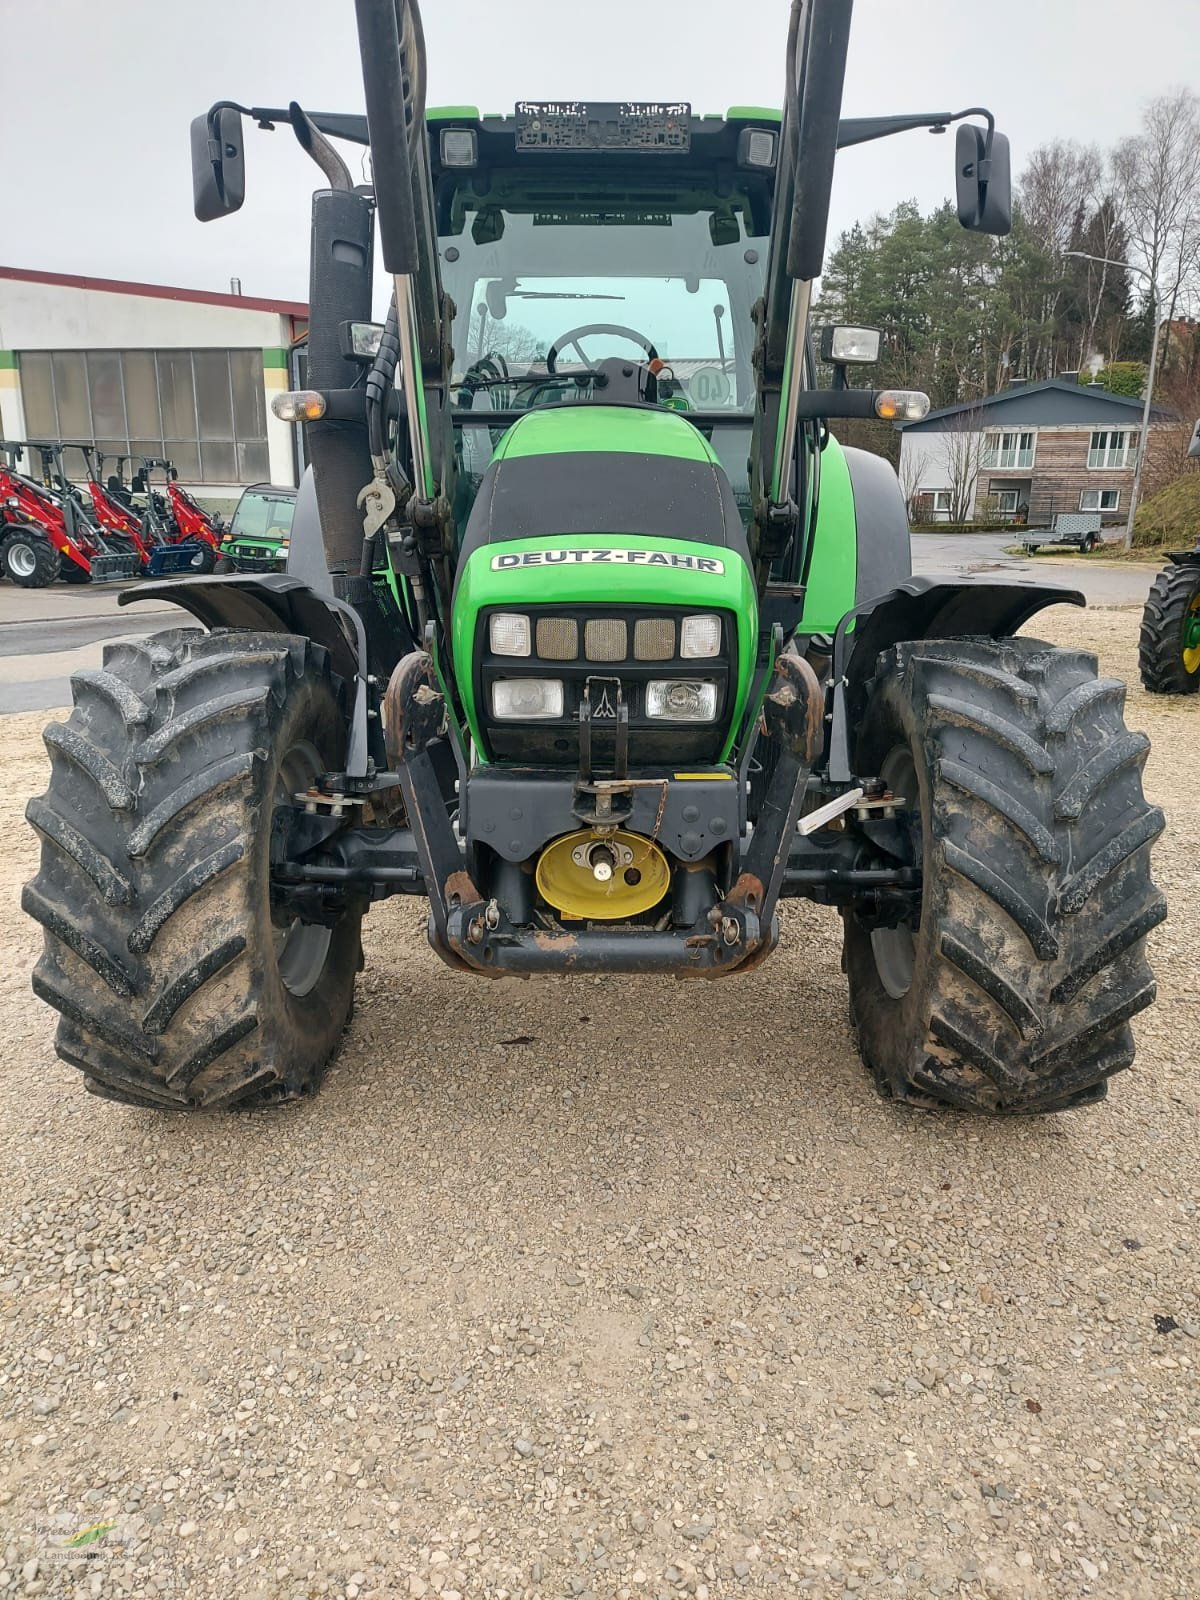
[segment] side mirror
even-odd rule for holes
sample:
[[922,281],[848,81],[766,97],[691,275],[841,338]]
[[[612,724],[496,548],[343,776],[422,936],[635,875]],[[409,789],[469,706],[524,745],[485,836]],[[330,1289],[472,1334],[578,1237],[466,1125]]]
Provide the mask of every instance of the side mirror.
[[739,244],[741,236],[737,215],[732,213],[724,214],[714,211],[709,217],[709,231],[712,244],[716,247]]
[[1198,420],[1195,425],[1191,439],[1188,448],[1188,456],[1195,459],[1200,459],[1200,420]]
[[208,221],[239,210],[245,198],[245,172],[241,114],[233,106],[216,106],[192,121],[190,130],[193,179],[194,213],[199,221]]
[[997,236],[1007,235],[1011,231],[1012,215],[1010,152],[1008,137],[998,132],[992,132],[990,155],[987,154],[987,131],[976,124],[964,123],[958,126],[956,134],[956,194],[958,219],[964,228]]

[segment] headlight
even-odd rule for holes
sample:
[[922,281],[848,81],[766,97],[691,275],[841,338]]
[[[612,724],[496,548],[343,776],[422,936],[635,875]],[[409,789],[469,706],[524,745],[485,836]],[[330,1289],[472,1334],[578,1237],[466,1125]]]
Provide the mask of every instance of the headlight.
[[529,617],[522,614],[494,613],[489,620],[489,642],[492,653],[507,656],[529,656],[531,652],[531,630]]
[[875,363],[879,359],[881,340],[881,330],[870,328],[846,326],[831,326],[824,329],[821,338],[821,355],[823,360],[839,364],[854,363]]
[[709,658],[719,656],[721,643],[721,622],[718,616],[711,614],[700,614],[685,617],[682,622],[680,652],[683,658]]
[[646,715],[650,718],[695,722],[712,722],[716,716],[717,700],[717,687],[716,683],[697,680],[682,679],[678,680],[652,680],[647,684],[646,701]]
[[522,721],[561,718],[563,714],[564,696],[562,680],[530,678],[512,680],[498,680],[492,684],[492,711],[496,720],[517,720]]

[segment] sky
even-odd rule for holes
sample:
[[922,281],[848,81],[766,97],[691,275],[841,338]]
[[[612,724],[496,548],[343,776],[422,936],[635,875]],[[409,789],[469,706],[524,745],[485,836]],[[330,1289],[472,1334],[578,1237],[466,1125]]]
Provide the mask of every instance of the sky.
[[[0,207],[0,264],[219,290],[237,275],[246,295],[307,299],[308,198],[316,174],[286,127],[269,134],[247,130],[247,203],[239,215],[200,225],[191,213],[189,119],[220,97],[266,106],[296,99],[309,109],[359,111],[363,102],[351,3],[336,0],[0,0],[4,87],[0,102],[4,205]],[[857,0],[843,108],[845,116],[989,106],[1012,143],[1014,174],[1036,146],[1064,136],[1107,144],[1135,130],[1143,101],[1178,84],[1200,85],[1200,33],[1178,0],[1005,0],[973,5],[964,0]],[[510,111],[516,99],[687,99],[698,112],[780,102],[788,0],[606,0],[592,8],[577,0],[424,0],[431,104],[476,104],[484,111]],[[916,132],[841,153],[835,178],[830,239],[853,222],[910,197],[929,208],[952,192],[953,137]],[[357,179],[362,152],[343,145]]]

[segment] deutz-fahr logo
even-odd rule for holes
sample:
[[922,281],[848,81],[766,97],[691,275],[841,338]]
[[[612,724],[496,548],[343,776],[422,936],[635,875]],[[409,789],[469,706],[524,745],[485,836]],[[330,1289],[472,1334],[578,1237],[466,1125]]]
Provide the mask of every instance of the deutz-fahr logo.
[[491,557],[491,569],[495,571],[510,570],[546,565],[599,563],[641,565],[677,570],[687,570],[719,575],[724,573],[724,563],[718,559],[658,551],[595,548],[587,549],[542,550],[503,553]]

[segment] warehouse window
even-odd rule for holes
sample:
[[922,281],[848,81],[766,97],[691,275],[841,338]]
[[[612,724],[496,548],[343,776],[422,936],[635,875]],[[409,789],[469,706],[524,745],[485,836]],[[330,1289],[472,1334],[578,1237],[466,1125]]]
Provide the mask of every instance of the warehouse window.
[[[269,477],[261,350],[173,350],[169,351],[24,352],[20,357],[21,389],[29,437],[92,441],[108,456],[132,455],[171,459],[184,482],[227,483],[262,481]],[[66,464],[71,476],[84,476],[83,456],[69,450]]]

